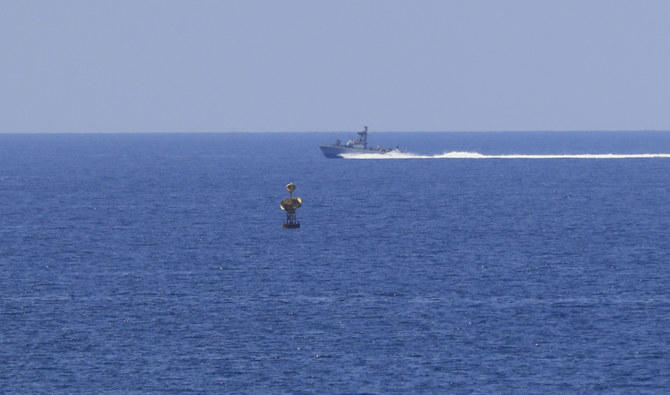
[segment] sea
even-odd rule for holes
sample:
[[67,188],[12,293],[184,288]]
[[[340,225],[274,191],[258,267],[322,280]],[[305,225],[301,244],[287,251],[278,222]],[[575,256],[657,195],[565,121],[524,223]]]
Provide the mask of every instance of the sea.
[[[369,133],[370,145],[397,146],[408,152],[337,159],[325,159],[317,145],[350,138],[350,133],[2,134],[0,143],[0,393],[209,393],[374,394],[439,393],[668,393],[670,383],[670,132],[584,132]],[[279,207],[292,181],[303,204],[297,211],[300,229],[283,229],[286,213]]]

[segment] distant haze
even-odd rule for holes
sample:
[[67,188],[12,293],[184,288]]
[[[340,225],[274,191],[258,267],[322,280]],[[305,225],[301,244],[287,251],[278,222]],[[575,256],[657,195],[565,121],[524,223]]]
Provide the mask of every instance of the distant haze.
[[670,1],[579,0],[541,1],[405,1],[386,0],[372,1],[164,1],[20,1],[6,0],[0,12],[0,41],[3,54],[0,64],[0,132],[214,132],[237,131],[324,131],[353,130],[368,124],[372,131],[580,130],[670,130]]

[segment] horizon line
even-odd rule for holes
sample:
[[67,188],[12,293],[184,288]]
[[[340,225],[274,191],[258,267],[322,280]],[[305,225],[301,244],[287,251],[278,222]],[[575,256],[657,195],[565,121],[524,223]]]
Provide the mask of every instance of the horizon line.
[[[63,134],[236,134],[249,133],[253,134],[270,133],[333,133],[356,132],[356,130],[343,130],[239,130],[217,131],[38,131],[6,132],[0,131],[0,135],[31,135],[48,134],[52,135]],[[670,132],[670,129],[562,129],[521,129],[517,130],[511,129],[503,130],[381,130],[373,131],[373,133],[537,133],[554,132],[558,133],[567,132],[593,132],[597,133],[636,132]]]

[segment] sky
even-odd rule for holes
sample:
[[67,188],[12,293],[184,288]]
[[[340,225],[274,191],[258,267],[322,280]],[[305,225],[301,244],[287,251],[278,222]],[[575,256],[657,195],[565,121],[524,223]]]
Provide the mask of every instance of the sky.
[[321,131],[350,131],[368,125],[371,131],[618,130],[670,130],[670,1],[638,0],[467,0],[336,0],[208,1],[128,0],[3,0],[0,7],[0,133]]

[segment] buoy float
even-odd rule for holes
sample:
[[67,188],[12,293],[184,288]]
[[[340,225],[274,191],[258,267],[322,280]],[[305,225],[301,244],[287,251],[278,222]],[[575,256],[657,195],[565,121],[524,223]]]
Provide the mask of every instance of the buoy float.
[[292,195],[296,188],[295,184],[289,182],[285,188],[289,193],[289,197],[284,199],[280,202],[280,206],[282,210],[286,211],[286,220],[283,225],[284,228],[299,228],[300,224],[297,220],[296,215],[296,211],[302,204],[302,199],[299,197],[293,197]]

